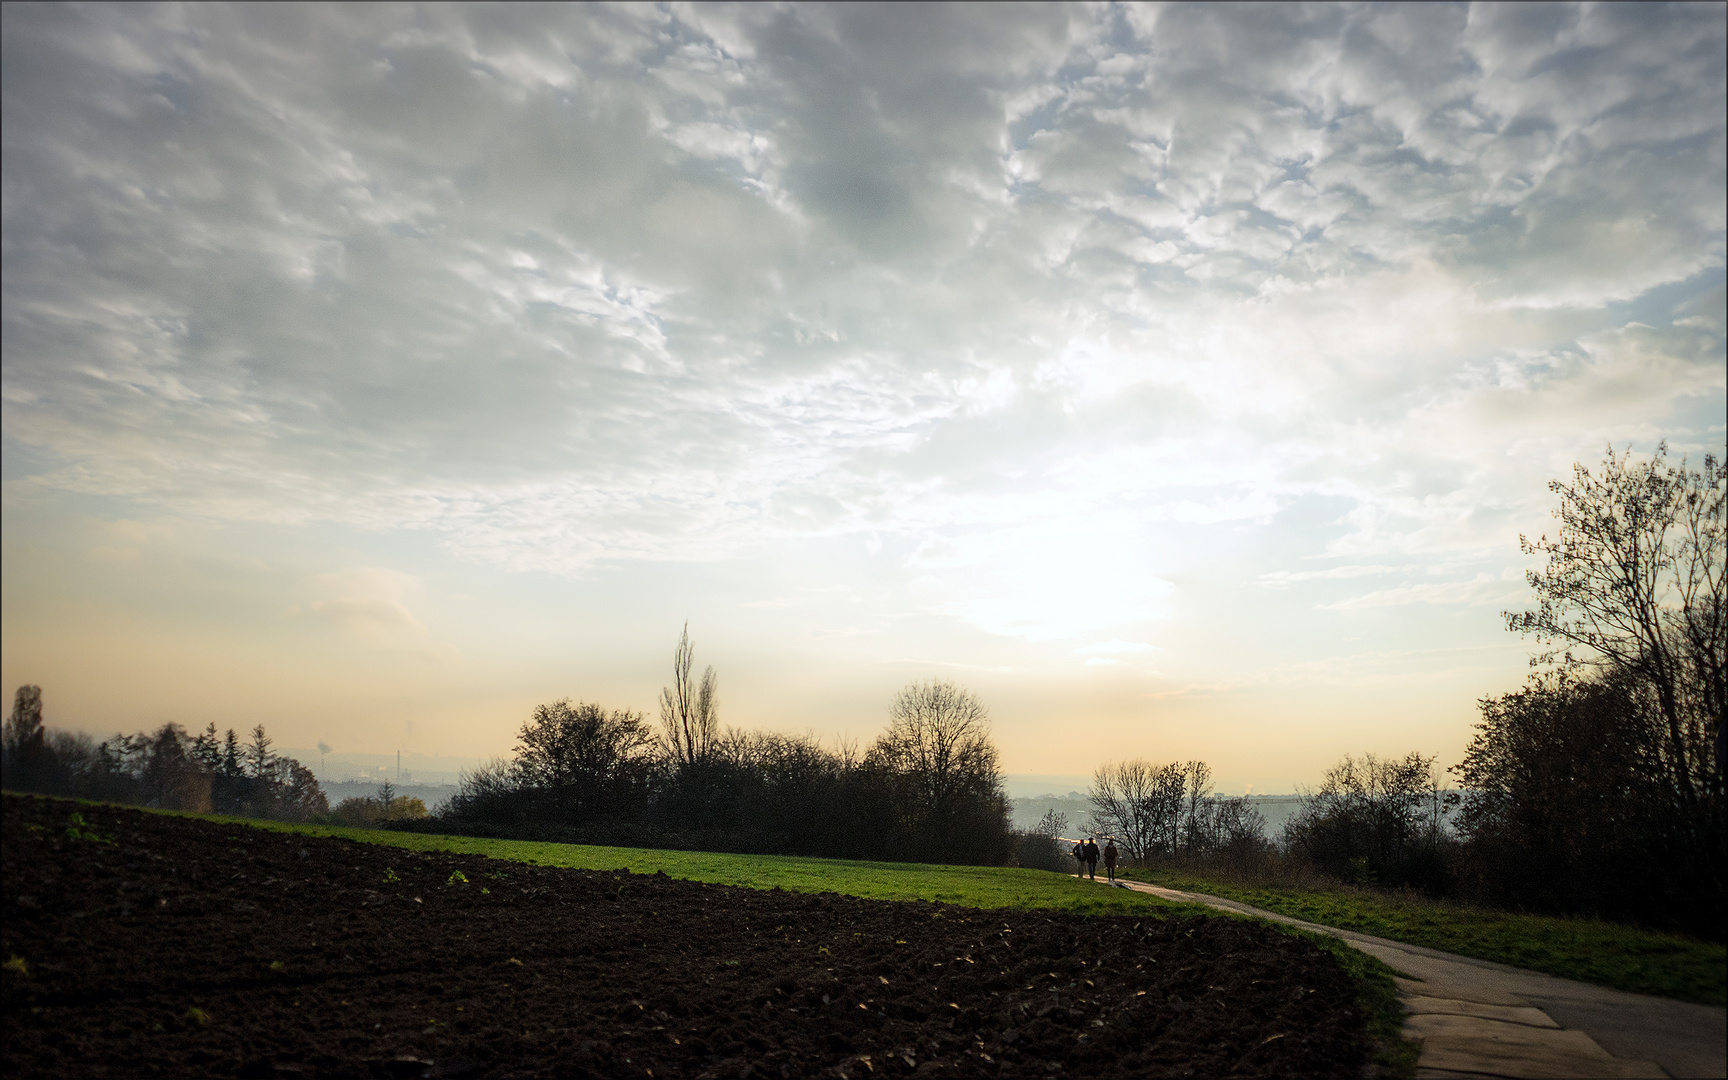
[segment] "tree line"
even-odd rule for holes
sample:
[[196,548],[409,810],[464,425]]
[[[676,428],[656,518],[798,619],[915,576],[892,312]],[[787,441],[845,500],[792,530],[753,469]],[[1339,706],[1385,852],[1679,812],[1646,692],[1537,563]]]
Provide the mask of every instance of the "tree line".
[[327,800],[312,772],[293,758],[276,753],[263,725],[256,725],[244,743],[232,727],[219,737],[214,723],[197,735],[189,735],[180,724],[166,723],[152,733],[118,734],[100,743],[81,733],[48,730],[44,723],[42,691],[35,685],[18,687],[13,709],[0,733],[0,781],[6,789],[117,802],[167,809],[302,821],[329,813]]
[[[996,865],[1014,861],[1027,839],[1012,830],[986,708],[975,693],[942,679],[908,685],[893,698],[887,728],[863,751],[844,741],[831,749],[812,737],[721,727],[715,669],[693,674],[694,650],[686,627],[674,652],[673,681],[662,693],[658,727],[639,713],[565,699],[538,706],[521,729],[512,756],[463,775],[457,794],[432,817],[418,800],[395,795],[387,783],[377,798],[347,799],[332,811],[313,774],[296,760],[273,753],[262,724],[243,743],[231,729],[219,740],[214,726],[194,737],[170,722],[151,734],[119,735],[98,744],[85,735],[49,730],[43,725],[40,688],[21,686],[2,741],[5,788],[193,811],[546,840],[726,851]],[[1032,840],[1026,853],[1037,865],[1058,865],[1054,846]]]
[[662,690],[658,725],[638,712],[565,699],[538,706],[520,731],[511,757],[464,775],[458,791],[435,818],[396,826],[577,842],[761,853],[997,865],[1012,861],[1022,839],[1011,829],[986,707],[971,691],[941,679],[907,685],[892,700],[887,728],[864,750],[844,741],[830,749],[813,737],[721,727],[717,679],[712,666],[694,675],[694,650],[686,627],[674,652],[671,683]]
[[[1099,765],[1088,793],[1092,805],[1085,831],[1113,838],[1129,863],[1141,866],[1174,866],[1261,878],[1295,864],[1329,878],[1353,884],[1415,887],[1432,892],[1444,890],[1446,857],[1455,834],[1446,822],[1461,794],[1440,788],[1432,757],[1414,753],[1402,759],[1380,760],[1370,753],[1359,759],[1347,755],[1327,772],[1319,788],[1304,795],[1300,809],[1276,837],[1269,835],[1264,817],[1246,797],[1222,798],[1212,789],[1210,768],[1205,762],[1153,763],[1142,759]],[[1066,830],[1066,818],[1053,812],[1038,826],[1041,833]]]
[[1221,859],[1231,863],[1247,863],[1265,844],[1265,821],[1246,799],[1219,799],[1212,788],[1210,767],[1204,762],[1156,764],[1140,759],[1100,766],[1090,791],[1092,828],[1112,835],[1128,860],[1143,864],[1178,858],[1193,860]]
[[423,801],[416,797],[398,795],[394,786],[387,779],[381,783],[376,797],[359,796],[344,799],[324,816],[327,823],[355,827],[374,827],[387,826],[390,822],[427,818],[428,812]]

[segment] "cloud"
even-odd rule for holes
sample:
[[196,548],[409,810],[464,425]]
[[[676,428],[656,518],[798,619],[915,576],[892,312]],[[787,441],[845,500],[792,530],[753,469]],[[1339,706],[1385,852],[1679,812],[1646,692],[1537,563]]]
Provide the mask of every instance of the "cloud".
[[1361,577],[1410,572],[1415,568],[1404,566],[1374,565],[1344,565],[1323,570],[1305,571],[1276,571],[1261,575],[1257,582],[1264,587],[1274,589],[1287,589],[1293,584],[1310,581],[1331,580],[1345,580]]
[[1148,654],[1160,651],[1158,647],[1147,643],[1113,639],[1074,649],[1077,654],[1094,656],[1103,655],[1111,656],[1133,654]]
[[1509,650],[1507,641],[1489,645],[1462,647],[1439,647],[1342,653],[1319,660],[1278,663],[1259,673],[1257,680],[1266,685],[1289,687],[1315,684],[1362,687],[1373,684],[1409,686],[1413,679],[1429,679],[1465,673],[1473,680],[1492,678]]
[[1321,606],[1331,610],[1346,610],[1419,604],[1451,605],[1458,604],[1477,606],[1490,605],[1516,606],[1528,596],[1522,578],[1506,572],[1495,576],[1484,572],[1467,581],[1454,581],[1400,585],[1392,588],[1378,590]]
[[[1086,657],[1084,665],[1088,667],[1122,667],[1135,658],[1143,659],[1155,653],[1163,651],[1160,647],[1146,643],[1112,639],[1074,649],[1075,653]],[[1158,672],[1149,671],[1145,673],[1157,676]]]
[[384,568],[358,567],[340,572],[314,575],[307,583],[308,590],[319,598],[290,608],[287,614],[294,619],[336,627],[352,638],[371,646],[388,648],[420,643],[428,636],[427,627],[409,610],[404,600],[420,591],[420,582],[412,576]]
[[[1722,288],[1724,17],[1719,7],[1306,7],[666,8],[17,7],[4,10],[4,439],[36,464],[8,478],[9,499],[73,491],[214,519],[428,530],[466,559],[578,575],[621,561],[716,561],[774,544],[864,534],[898,539],[929,609],[996,634],[1049,641],[1170,615],[1183,529],[1281,530],[1313,499],[1345,499],[1347,510],[1290,532],[1249,578],[1274,589],[1311,578],[1274,569],[1289,558],[1331,553],[1367,567],[1438,555],[1448,580],[1358,597],[1356,605],[1487,594],[1480,562],[1568,462],[1606,441],[1721,443],[1723,324],[1681,304]],[[400,595],[374,588],[320,597],[320,617],[385,636],[413,630]]]

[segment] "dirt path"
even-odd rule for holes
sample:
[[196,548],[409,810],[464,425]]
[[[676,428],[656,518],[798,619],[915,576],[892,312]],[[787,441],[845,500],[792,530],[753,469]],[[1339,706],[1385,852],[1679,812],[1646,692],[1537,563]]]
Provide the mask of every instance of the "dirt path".
[[1166,898],[1200,903],[1332,935],[1379,959],[1405,977],[1397,980],[1408,1015],[1404,1035],[1423,1043],[1417,1077],[1728,1077],[1728,1012],[1721,1008],[1629,993],[1308,922],[1224,899],[1133,882],[1120,885]]

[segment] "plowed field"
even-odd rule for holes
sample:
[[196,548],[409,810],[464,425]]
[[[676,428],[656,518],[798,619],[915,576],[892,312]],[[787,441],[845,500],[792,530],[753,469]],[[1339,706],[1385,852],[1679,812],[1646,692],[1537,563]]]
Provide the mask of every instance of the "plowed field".
[[1101,918],[733,888],[644,875],[559,869],[271,832],[215,822],[8,795],[3,814],[3,1067],[8,1076],[836,1076],[1343,1076],[1361,1073],[1368,1047],[1349,978],[1313,945],[1259,925],[1221,917]]

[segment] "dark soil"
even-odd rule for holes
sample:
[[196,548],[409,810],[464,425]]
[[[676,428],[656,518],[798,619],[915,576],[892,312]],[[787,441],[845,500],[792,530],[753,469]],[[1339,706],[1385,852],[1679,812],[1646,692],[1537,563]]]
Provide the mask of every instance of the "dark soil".
[[5,796],[3,822],[3,1066],[7,1076],[843,1076],[1340,1076],[1361,1074],[1368,1046],[1350,978],[1313,945],[1258,924],[1218,917],[1101,918],[743,889],[619,872],[587,872],[285,834],[112,807]]

